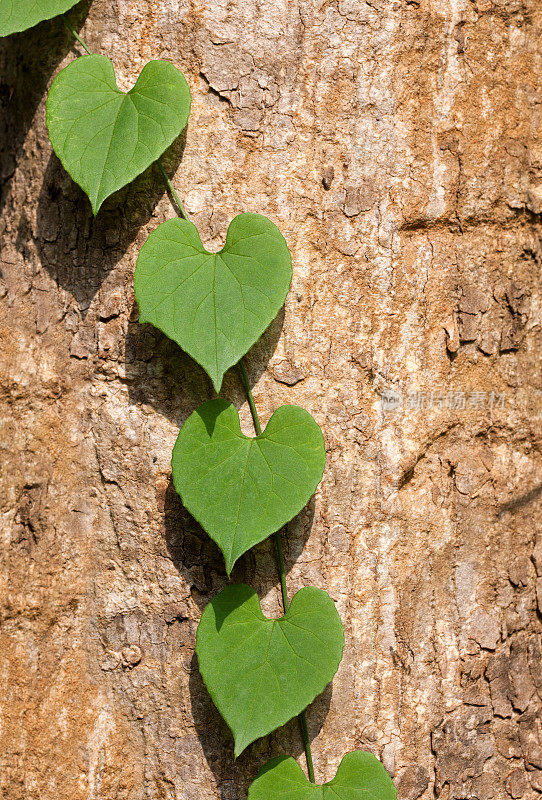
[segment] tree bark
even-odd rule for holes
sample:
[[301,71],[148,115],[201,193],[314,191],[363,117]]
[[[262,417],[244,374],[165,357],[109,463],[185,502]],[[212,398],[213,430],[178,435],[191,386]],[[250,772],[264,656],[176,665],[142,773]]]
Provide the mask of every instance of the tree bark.
[[[121,89],[129,88],[148,59],[168,58],[185,72],[194,98],[188,131],[169,151],[164,163],[207,247],[218,249],[232,217],[245,210],[266,214],[281,228],[293,255],[294,279],[284,310],[246,360],[262,422],[282,403],[298,403],[313,414],[325,433],[328,467],[314,499],[283,533],[290,596],[304,584],[325,588],[335,600],[347,632],[344,658],[333,685],[307,710],[317,781],[330,780],[345,752],[358,747],[375,752],[395,779],[400,800],[497,800],[539,797],[542,790],[540,625],[542,570],[540,437],[540,281],[542,186],[539,77],[542,6],[534,0],[330,0],[326,2],[97,0],[71,13],[89,47],[113,60]],[[147,235],[175,212],[155,167],[107,202],[97,217],[51,151],[45,124],[46,88],[79,49],[57,19],[1,42],[2,218],[0,361],[2,568],[0,647],[0,784],[6,800],[242,800],[260,765],[281,752],[304,758],[296,721],[253,745],[234,763],[231,737],[203,687],[194,656],[195,631],[203,606],[227,583],[220,552],[182,507],[171,485],[169,460],[182,421],[213,392],[203,371],[152,327],[138,324],[131,283],[137,254]],[[243,557],[232,577],[255,587],[269,616],[278,613],[281,595],[270,539]],[[229,372],[222,393],[239,406],[246,432],[250,432],[250,414],[237,373]]]

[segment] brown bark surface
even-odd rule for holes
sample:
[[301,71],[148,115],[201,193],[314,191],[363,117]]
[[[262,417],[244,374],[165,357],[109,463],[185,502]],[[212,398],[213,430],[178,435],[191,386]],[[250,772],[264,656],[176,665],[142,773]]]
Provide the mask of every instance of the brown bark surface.
[[[191,85],[194,107],[186,134],[170,149],[165,163],[207,247],[219,248],[232,216],[247,210],[265,213],[279,225],[293,254],[294,279],[284,311],[247,358],[248,369],[263,422],[282,403],[298,403],[315,415],[326,437],[327,468],[315,498],[283,536],[290,593],[312,583],[333,596],[346,628],[346,654],[333,684],[307,711],[318,781],[330,779],[345,752],[359,747],[376,753],[396,780],[400,800],[535,800],[542,792],[540,619],[542,574],[540,428],[540,213],[542,209],[542,147],[540,137],[540,41],[542,10],[539,0],[215,0],[96,0],[73,15],[92,50],[111,57],[124,90],[132,85],[146,60],[166,57],[182,69]],[[193,362],[149,325],[138,326],[131,281],[138,250],[150,231],[174,212],[155,168],[109,200],[94,220],[88,201],[53,156],[44,123],[46,89],[59,69],[75,57],[72,40],[57,19],[0,43],[2,171],[0,358],[1,512],[0,669],[0,795],[7,800],[241,800],[261,764],[281,752],[304,758],[296,722],[254,744],[234,763],[232,741],[202,684],[194,657],[194,636],[202,608],[226,583],[221,553],[184,511],[171,485],[169,456],[180,426],[195,407],[212,395],[210,381]],[[278,614],[280,590],[269,540],[243,558],[233,575],[257,588],[267,614]],[[247,433],[251,421],[238,376],[230,372],[222,392],[239,406]]]

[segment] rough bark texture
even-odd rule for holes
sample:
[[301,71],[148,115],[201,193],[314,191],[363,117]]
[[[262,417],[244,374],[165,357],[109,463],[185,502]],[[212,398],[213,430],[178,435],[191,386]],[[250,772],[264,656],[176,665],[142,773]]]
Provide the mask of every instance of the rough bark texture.
[[[284,534],[290,593],[309,583],[326,589],[336,601],[346,629],[346,654],[334,682],[307,712],[318,780],[331,779],[343,754],[356,746],[376,752],[397,782],[400,800],[498,800],[539,797],[542,790],[540,619],[542,571],[540,444],[540,212],[542,208],[539,59],[542,8],[538,0],[243,0],[97,1],[75,13],[90,47],[112,58],[122,88],[130,87],[147,59],[169,58],[185,72],[195,98],[189,128],[165,161],[207,246],[219,248],[231,217],[247,209],[267,214],[281,227],[294,257],[294,281],[284,311],[248,357],[248,368],[263,421],[281,404],[295,401],[313,413],[326,434],[328,468],[315,498]],[[255,744],[234,763],[231,738],[203,688],[194,657],[195,630],[203,606],[226,582],[221,554],[183,509],[171,485],[169,457],[179,427],[192,409],[212,395],[209,381],[194,363],[151,327],[138,325],[131,282],[137,253],[149,232],[174,212],[155,168],[108,201],[97,217],[50,150],[44,120],[46,88],[58,70],[76,56],[58,19],[1,43],[2,233],[0,356],[2,567],[0,650],[0,783],[5,800],[240,800],[264,760],[286,751],[304,760],[296,722]],[[233,576],[255,586],[269,615],[280,609],[272,547],[268,541],[243,558]],[[247,432],[251,422],[238,377],[230,372],[223,393],[239,405]]]

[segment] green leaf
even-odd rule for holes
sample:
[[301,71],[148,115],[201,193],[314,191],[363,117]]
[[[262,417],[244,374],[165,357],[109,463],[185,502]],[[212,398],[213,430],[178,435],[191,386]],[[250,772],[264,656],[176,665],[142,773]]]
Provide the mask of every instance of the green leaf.
[[391,779],[381,763],[372,754],[362,751],[353,751],[343,757],[334,779],[322,785],[316,785],[309,782],[298,764],[293,758],[284,756],[273,759],[261,769],[249,790],[248,800],[314,800],[396,800],[397,793]]
[[75,5],[78,0],[0,0],[0,37],[25,30],[45,20],[50,19],[66,11]]
[[211,697],[234,735],[236,757],[254,740],[280,727],[307,707],[332,679],[341,661],[344,644],[343,627],[332,599],[321,589],[307,587],[297,592],[284,616],[278,619],[268,619],[263,615],[256,591],[243,584],[229,586],[210,602],[204,610],[197,630],[196,647],[200,671]]
[[107,197],[133,180],[157,159],[182,131],[188,120],[191,99],[189,89],[183,74],[168,61],[151,61],[144,66],[133,88],[126,94],[118,89],[112,64],[104,55],[81,56],[62,70],[53,82],[47,100],[46,121],[53,148],[67,171],[89,197],[95,215]]
[[236,217],[229,226],[225,246],[219,253],[211,253],[204,249],[196,228],[191,222],[175,219],[163,223],[150,235],[139,254],[134,279],[135,293],[141,312],[140,322],[149,321],[175,341],[207,371],[219,393],[224,373],[240,359],[258,339],[279,311],[286,297],[292,277],[291,257],[282,234],[270,220],[258,214],[246,213]]
[[255,438],[247,437],[241,431],[237,409],[226,400],[220,398],[203,404],[188,419],[180,430],[172,455],[172,469],[174,485],[185,506],[223,551],[228,575],[239,556],[279,529],[301,511],[314,492],[322,476],[325,463],[325,450],[322,432],[309,413],[297,406],[282,406],[272,416],[264,432]]

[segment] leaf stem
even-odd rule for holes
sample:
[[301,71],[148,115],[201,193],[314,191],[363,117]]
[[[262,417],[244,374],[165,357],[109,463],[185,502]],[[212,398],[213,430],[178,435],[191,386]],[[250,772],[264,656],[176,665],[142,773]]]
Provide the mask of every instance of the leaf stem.
[[[281,590],[284,612],[288,611],[289,605],[283,555],[280,530],[274,533],[274,539],[276,548],[277,564],[280,576]],[[298,718],[305,749],[308,776],[311,783],[315,783],[314,769],[305,711],[299,714]],[[262,431],[256,407],[248,379],[245,367],[242,358],[238,364],[247,396],[252,416],[255,431],[257,435],[261,435]]]
[[242,358],[238,363],[249,404],[252,416],[254,426],[257,436],[261,435],[262,431],[257,411],[244,365]]
[[179,197],[164,168],[159,158],[156,162],[164,178],[168,188],[180,212],[181,217],[186,220],[188,220],[188,217]]
[[307,726],[305,710],[298,717],[304,743],[305,749],[307,768],[310,782],[315,784],[315,779],[313,763],[309,736]]
[[[315,777],[310,742],[307,725],[305,710],[299,714],[298,719],[305,750],[307,770],[310,782],[315,783]],[[289,607],[286,583],[284,564],[281,541],[281,534],[279,530],[274,534],[277,556],[277,560],[280,576],[283,605],[285,613]]]
[[281,589],[284,612],[288,611],[289,605],[286,583],[283,555],[281,541],[281,534],[278,530],[274,535],[277,557],[277,563],[279,570],[281,585]]
[[78,34],[74,29],[67,19],[64,14],[60,14],[61,17],[64,24],[69,31],[81,45],[84,49],[88,55],[93,55],[89,49],[82,38]]

